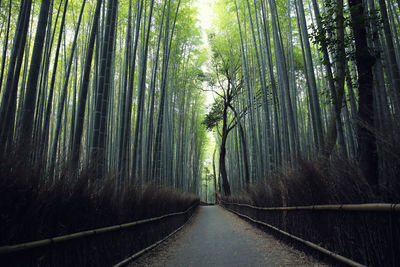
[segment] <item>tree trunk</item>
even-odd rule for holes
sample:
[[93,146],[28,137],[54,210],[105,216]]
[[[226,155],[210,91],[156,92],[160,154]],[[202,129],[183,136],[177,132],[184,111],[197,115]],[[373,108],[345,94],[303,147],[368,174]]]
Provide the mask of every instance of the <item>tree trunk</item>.
[[107,8],[106,23],[103,39],[103,44],[101,53],[100,74],[97,92],[96,101],[94,131],[91,158],[97,162],[97,167],[94,179],[103,178],[106,170],[105,160],[106,138],[107,122],[107,118],[109,103],[110,84],[113,80],[111,77],[112,57],[114,45],[114,34],[116,26],[115,22],[116,18],[118,0],[109,0]]
[[[56,165],[56,159],[59,137],[61,129],[62,118],[65,107],[65,103],[68,90],[69,78],[73,62],[78,36],[80,26],[86,1],[83,1],[78,22],[73,41],[70,57],[68,63],[63,85],[61,92],[60,100],[58,106],[57,116],[54,137],[51,149],[50,160],[50,173],[52,174]],[[64,134],[64,138],[66,138],[66,134]],[[63,128],[66,130],[66,127]],[[67,115],[67,111],[66,113],[65,115]]]
[[[383,27],[385,40],[389,55],[388,60],[388,65],[389,63],[388,69],[391,74],[393,80],[393,84],[398,103],[400,103],[400,74],[398,66],[398,62],[396,61],[396,57],[395,50],[392,37],[392,33],[390,28],[389,21],[386,4],[385,0],[379,0],[380,13],[382,18]],[[400,120],[400,114],[396,114],[397,119]]]
[[9,9],[7,21],[7,25],[6,36],[4,40],[4,46],[3,50],[2,59],[0,79],[0,92],[1,94],[3,78],[5,68],[5,64],[6,60],[8,43],[9,37],[10,28],[11,10],[11,0],[9,2]]
[[222,181],[222,185],[224,192],[225,196],[229,196],[231,195],[231,191],[229,183],[227,176],[227,172],[225,163],[226,149],[226,143],[228,134],[227,123],[227,113],[228,105],[226,104],[224,105],[223,118],[223,125],[221,143],[220,150],[219,165],[221,176]]
[[230,104],[229,105],[229,106],[234,113],[236,118],[237,124],[239,128],[239,132],[240,136],[239,138],[241,142],[243,152],[244,172],[245,170],[244,176],[245,174],[245,190],[248,191],[250,183],[250,175],[248,159],[247,150],[247,145],[245,137],[244,130],[240,121],[240,117],[235,108]]
[[313,111],[312,117],[315,129],[314,130],[317,134],[317,138],[316,143],[318,147],[320,154],[324,148],[324,143],[322,126],[321,111],[319,102],[318,93],[315,77],[313,60],[310,46],[304,9],[303,0],[298,0],[297,9],[297,13],[299,17],[300,27],[303,38],[304,47],[306,60],[305,64],[307,72],[307,77],[310,94],[309,96],[310,100],[310,105],[313,106]]
[[20,7],[20,12],[18,16],[18,20],[12,48],[11,56],[9,60],[7,76],[4,87],[0,110],[0,153],[6,148],[6,144],[12,137],[14,128],[15,110],[18,83],[26,42],[32,2],[31,0],[26,1],[22,0]]
[[87,49],[84,70],[83,77],[79,94],[77,114],[77,118],[74,136],[74,141],[72,153],[72,158],[73,166],[77,167],[79,162],[80,150],[82,136],[86,105],[86,101],[89,87],[89,82],[90,74],[92,63],[93,53],[95,41],[98,29],[101,7],[102,0],[97,0],[96,9],[94,15],[93,23],[89,39],[89,43]]
[[[47,21],[49,13],[50,0],[43,0],[41,5],[38,23],[34,45],[31,60],[25,98],[24,101],[24,106],[22,112],[22,128],[19,134],[19,144],[22,145],[24,150],[28,150],[30,149],[32,134],[33,119],[35,112],[35,107],[37,91],[37,82],[38,80],[43,48],[44,46],[44,41],[46,33]],[[23,146],[27,145],[28,147]]]
[[216,149],[214,149],[212,161],[213,171],[214,187],[215,201],[216,203],[218,198],[217,195],[217,180],[215,164],[215,159]]
[[359,95],[358,102],[359,106],[358,115],[358,158],[361,170],[370,185],[374,187],[378,186],[379,182],[376,137],[374,133],[374,116],[373,93],[373,75],[372,68],[376,59],[370,54],[367,45],[367,36],[364,10],[363,9],[362,0],[349,0],[349,5],[351,13],[351,26],[353,30],[356,49],[355,55],[358,74]]

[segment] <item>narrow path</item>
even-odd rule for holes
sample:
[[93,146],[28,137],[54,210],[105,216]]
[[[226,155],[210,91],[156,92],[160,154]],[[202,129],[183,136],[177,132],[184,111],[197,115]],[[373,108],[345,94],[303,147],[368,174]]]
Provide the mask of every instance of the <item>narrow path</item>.
[[186,266],[184,267],[199,266],[242,266],[322,266],[317,261],[286,245],[218,206],[202,206],[184,229],[154,250],[134,262],[129,266]]

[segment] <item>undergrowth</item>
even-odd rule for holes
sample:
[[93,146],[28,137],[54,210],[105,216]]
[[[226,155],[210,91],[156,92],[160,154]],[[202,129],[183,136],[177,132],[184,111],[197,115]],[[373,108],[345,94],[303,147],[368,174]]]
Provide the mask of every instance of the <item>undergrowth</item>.
[[[397,245],[400,241],[400,230],[395,226],[400,224],[400,217],[398,213],[390,212],[303,211],[260,211],[228,204],[227,207],[305,239],[320,245],[335,252],[367,265],[376,266],[398,266],[400,262],[400,251]],[[335,156],[328,165],[320,162],[299,162],[295,168],[282,168],[264,183],[252,185],[247,192],[222,199],[229,203],[243,203],[261,207],[302,206],[324,204],[354,204],[383,202],[394,203],[399,203],[400,199],[399,189],[400,181],[394,179],[390,181],[390,187],[383,185],[378,188],[373,188],[366,182],[356,164]],[[278,234],[279,237],[293,244],[292,241]]]
[[397,182],[393,181],[390,187],[383,185],[377,190],[371,187],[363,177],[356,165],[346,160],[336,158],[331,161],[329,167],[319,162],[309,162],[303,161],[299,163],[293,168],[282,168],[266,179],[266,182],[251,185],[248,191],[228,198],[230,200],[271,207],[284,205],[289,206],[301,206],[306,205],[329,204],[372,203],[377,202],[393,202],[400,201],[400,181]]
[[[41,166],[37,165],[33,167],[17,157],[10,156],[6,158],[2,158],[0,162],[0,246],[9,245],[38,240],[106,226],[115,225],[176,212],[184,211],[200,200],[196,196],[182,193],[169,188],[165,188],[154,185],[140,186],[136,184],[127,182],[117,187],[115,178],[110,177],[100,184],[91,182],[91,169],[87,168],[78,176],[66,170],[62,171],[52,183],[50,177],[44,177]],[[157,240],[161,238],[160,234],[178,227],[183,221],[172,221],[156,226],[165,230],[157,231],[153,229],[152,236],[145,236],[142,243],[149,243],[151,238]],[[63,263],[55,261],[57,265],[63,265]],[[92,262],[87,265],[98,265]],[[139,249],[143,245],[135,246]],[[139,234],[136,232],[132,238]]]

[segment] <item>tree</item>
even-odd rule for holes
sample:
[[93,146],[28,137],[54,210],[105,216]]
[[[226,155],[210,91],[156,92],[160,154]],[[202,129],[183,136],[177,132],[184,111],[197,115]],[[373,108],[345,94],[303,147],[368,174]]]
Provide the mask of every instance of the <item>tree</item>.
[[91,30],[86,54],[84,72],[80,90],[79,93],[79,98],[77,110],[77,118],[75,130],[74,135],[74,141],[71,158],[73,162],[72,167],[77,169],[80,156],[80,151],[84,120],[89,84],[90,73],[91,71],[93,54],[96,36],[97,36],[102,0],[98,0],[97,3],[93,21],[92,29]]
[[358,131],[357,135],[358,141],[358,161],[362,171],[369,184],[374,187],[378,186],[379,182],[378,165],[376,138],[374,131],[374,118],[375,114],[373,90],[373,75],[372,68],[375,62],[375,58],[369,53],[366,26],[366,16],[363,7],[363,2],[360,0],[349,0],[349,6],[351,14],[351,26],[354,34],[355,50],[356,48],[355,55],[358,77]]
[[[11,55],[9,60],[8,71],[2,97],[0,112],[1,129],[0,132],[0,150],[3,154],[7,144],[11,147],[12,146],[14,130],[16,98],[17,98],[18,84],[27,36],[28,31],[29,19],[31,11],[32,1],[26,1],[22,0],[21,2],[17,25]],[[37,38],[41,38],[42,31]],[[41,26],[43,26],[43,17],[42,18],[42,22]],[[36,49],[40,49],[39,44]],[[31,64],[38,64],[36,62]]]
[[[233,102],[242,88],[243,82],[240,77],[240,72],[241,68],[239,58],[232,56],[232,50],[224,51],[228,53],[224,55],[222,51],[218,46],[218,40],[213,39],[211,34],[211,42],[213,46],[213,63],[215,70],[215,85],[213,80],[210,84],[211,89],[218,97],[212,106],[211,110],[206,116],[204,120],[206,127],[210,130],[216,127],[221,139],[219,158],[219,169],[221,174],[222,184],[224,194],[228,196],[231,194],[231,190],[227,175],[225,160],[226,152],[226,144],[228,135],[240,121],[240,116],[233,106]],[[249,177],[247,163],[246,162],[247,178],[247,184]],[[232,118],[230,114],[230,109],[236,115]],[[222,122],[221,131],[218,127],[220,122]],[[242,134],[245,134],[241,126],[240,126]],[[217,90],[212,88],[216,86]],[[245,160],[247,162],[247,156]]]
[[95,174],[95,179],[101,178],[106,172],[105,156],[106,140],[107,119],[111,86],[112,78],[112,56],[114,51],[116,22],[116,18],[118,1],[108,0],[105,30],[102,40],[104,41],[101,52],[100,74],[96,97],[96,101],[93,142],[91,149],[91,159],[97,162],[97,170]]

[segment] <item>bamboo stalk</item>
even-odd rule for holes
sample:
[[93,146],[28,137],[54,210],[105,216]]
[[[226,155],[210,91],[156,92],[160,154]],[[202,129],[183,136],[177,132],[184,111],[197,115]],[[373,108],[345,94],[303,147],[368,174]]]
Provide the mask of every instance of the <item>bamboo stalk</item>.
[[400,204],[380,203],[353,204],[343,204],[321,205],[302,206],[282,207],[261,207],[253,206],[248,204],[232,203],[226,202],[221,200],[222,203],[232,205],[252,208],[253,209],[269,211],[279,210],[283,210],[287,211],[292,210],[316,210],[349,211],[366,211],[389,212],[400,212]]
[[147,219],[140,220],[128,223],[111,226],[94,229],[61,236],[41,240],[12,245],[4,246],[0,247],[0,255],[8,254],[14,252],[26,250],[44,246],[52,244],[64,242],[70,240],[81,238],[88,236],[105,233],[113,231],[125,229],[131,227],[138,225],[165,219],[165,218],[185,214],[193,208],[199,204],[197,203],[190,207],[185,211],[172,213],[160,216]]
[[226,209],[241,217],[245,218],[255,223],[260,224],[276,231],[282,234],[298,241],[331,257],[337,260],[350,266],[359,267],[363,267],[366,265],[361,264],[350,259],[335,253],[315,244],[311,242],[298,237],[291,234],[264,222],[256,220],[250,217],[237,212],[232,210],[225,207],[225,209]]

